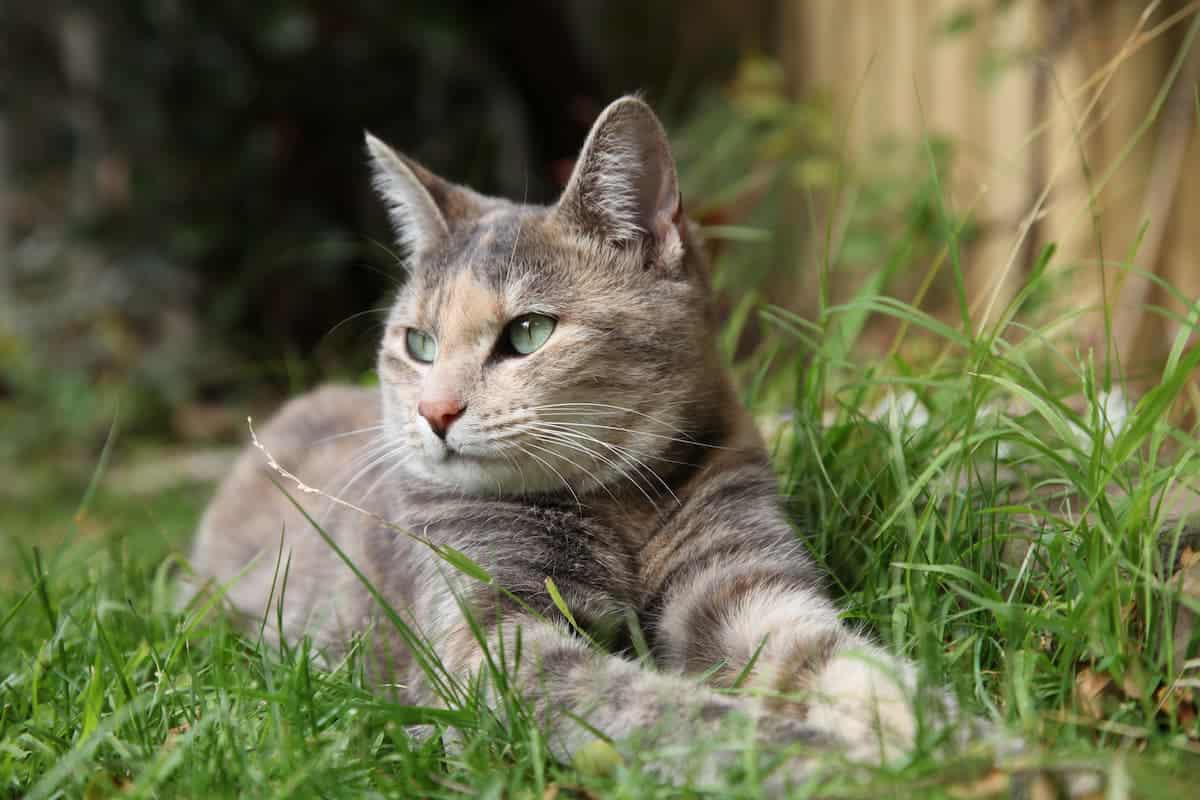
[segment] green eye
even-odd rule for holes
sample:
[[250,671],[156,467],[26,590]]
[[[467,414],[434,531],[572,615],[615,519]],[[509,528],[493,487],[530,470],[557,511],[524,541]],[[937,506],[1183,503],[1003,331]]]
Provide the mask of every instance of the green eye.
[[513,319],[506,328],[505,335],[507,342],[518,355],[527,355],[541,348],[553,333],[556,326],[556,320],[551,317],[539,314],[527,314]]
[[424,363],[432,363],[437,353],[437,347],[436,340],[429,333],[417,329],[409,328],[406,333],[406,346],[408,353],[414,360]]

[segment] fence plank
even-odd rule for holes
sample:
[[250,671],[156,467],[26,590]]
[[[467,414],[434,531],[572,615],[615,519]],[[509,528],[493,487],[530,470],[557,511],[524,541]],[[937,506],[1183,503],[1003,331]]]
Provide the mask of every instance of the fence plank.
[[[1163,146],[1155,129],[1135,141],[1180,41],[1183,23],[1124,58],[1107,81],[1095,76],[1141,33],[1166,19],[1179,4],[1165,3],[1147,17],[1144,4],[1119,2],[1047,3],[1023,0],[1005,6],[981,0],[898,0],[882,3],[866,0],[784,2],[781,43],[791,85],[798,91],[827,90],[840,120],[852,118],[847,141],[851,153],[866,157],[883,138],[898,135],[914,142],[925,132],[949,138],[956,146],[955,174],[947,179],[947,201],[960,210],[973,209],[983,235],[965,254],[976,325],[992,319],[1016,293],[1039,247],[1052,240],[1058,245],[1057,282],[1061,311],[1092,305],[1085,329],[1075,328],[1091,345],[1102,341],[1103,317],[1099,314],[1101,258],[1109,263],[1106,279],[1111,289],[1138,236],[1154,195],[1149,183]],[[1200,291],[1199,245],[1182,215],[1200,211],[1200,191],[1185,179],[1154,230],[1155,242],[1137,261],[1193,295]],[[1165,326],[1155,330],[1147,315],[1138,315],[1134,326],[1151,340],[1136,357],[1160,355],[1168,345]],[[1044,208],[1022,246],[1022,228],[1036,199],[1048,185]],[[964,31],[947,35],[945,22],[967,10],[975,21]],[[1200,169],[1200,154],[1192,146],[1185,161],[1189,169]]]

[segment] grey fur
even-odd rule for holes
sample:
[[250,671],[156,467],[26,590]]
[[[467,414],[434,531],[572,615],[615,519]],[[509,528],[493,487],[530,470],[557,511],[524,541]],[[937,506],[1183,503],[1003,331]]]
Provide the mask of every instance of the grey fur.
[[[428,637],[449,669],[467,675],[480,668],[482,650],[461,612],[456,594],[511,656],[521,627],[525,697],[546,722],[557,752],[566,758],[592,736],[564,712],[582,716],[610,736],[666,744],[715,734],[730,713],[755,721],[762,737],[838,748],[872,761],[902,753],[913,743],[915,670],[845,627],[821,590],[822,579],[788,525],[765,451],[749,414],[740,406],[718,354],[707,270],[695,233],[681,215],[668,144],[651,110],[637,98],[624,98],[603,112],[561,202],[550,209],[519,205],[456,188],[373,141],[376,180],[389,203],[429,203],[414,234],[407,209],[395,214],[400,239],[415,243],[410,278],[396,299],[379,352],[380,389],[324,388],[290,402],[260,434],[278,462],[302,479],[440,545],[451,545],[487,569],[512,597],[458,575],[420,543],[371,518],[310,495],[300,500],[395,608]],[[217,493],[199,527],[192,561],[198,578],[232,583],[227,599],[250,620],[266,616],[273,635],[290,641],[307,633],[332,658],[343,652],[354,631],[372,629],[378,681],[398,688],[404,702],[437,701],[416,663],[362,586],[275,486],[259,452],[250,449]],[[551,577],[582,626],[603,626],[637,612],[662,670],[651,673],[625,657],[594,652],[563,622],[545,589]],[[496,346],[506,321],[531,310],[556,317],[559,326],[543,348],[527,357],[506,357]],[[414,408],[431,386],[460,396],[467,409],[440,444]],[[281,537],[291,566],[280,631],[266,602]],[[756,657],[748,684],[790,696],[728,696],[697,684],[695,674],[712,670],[712,682],[726,686]],[[407,327],[430,331],[439,341],[433,364],[416,363],[404,350]],[[939,692],[933,705],[952,715],[953,703]],[[683,777],[664,761],[650,765],[671,778]],[[429,219],[443,219],[446,231],[431,237]],[[802,777],[811,764],[801,758],[790,775]]]

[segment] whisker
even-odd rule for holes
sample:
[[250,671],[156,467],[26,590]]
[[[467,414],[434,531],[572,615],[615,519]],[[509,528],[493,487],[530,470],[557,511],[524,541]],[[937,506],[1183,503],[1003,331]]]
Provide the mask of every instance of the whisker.
[[[517,228],[515,234],[512,248],[508,262],[505,268],[506,275],[511,272],[512,267],[515,262],[515,257],[523,228],[525,219],[523,216],[518,218]],[[528,188],[528,183],[526,183],[526,193]]]
[[315,445],[347,437],[359,435],[365,433],[381,430],[384,428],[384,424],[379,424],[355,430],[334,434],[317,439],[311,444]]
[[[553,437],[536,433],[530,434],[540,440],[572,449],[598,459],[610,466],[618,476],[629,477],[620,467],[602,455],[594,452],[588,448]],[[620,502],[605,482],[601,480],[592,472],[582,465],[562,454],[549,450],[553,454],[566,461],[584,472],[603,489],[615,502]],[[630,482],[634,484],[653,506],[654,501],[637,482],[630,478]]]
[[348,471],[397,445],[397,443],[384,436],[380,436],[363,446],[356,455],[347,461],[347,471]]
[[[380,436],[373,438],[361,446],[354,455],[346,460],[328,479],[327,485],[332,486],[339,483],[362,464],[385,456],[394,444],[384,437]],[[357,478],[357,476],[337,490],[330,493],[334,496],[341,497]],[[332,501],[321,514],[327,514],[333,507]],[[363,469],[369,469],[373,464],[369,464]]]
[[340,496],[346,494],[358,480],[373,469],[395,457],[405,455],[410,451],[404,443],[385,443],[385,447],[381,448],[369,460],[336,494]]
[[646,431],[639,431],[619,426],[603,425],[596,423],[566,422],[553,423],[556,424],[567,425],[574,428],[590,428],[624,432],[636,436],[647,436],[661,440],[712,449],[726,450],[732,449],[721,445],[715,445],[701,442],[693,438],[682,438],[669,436]]
[[[505,424],[500,424],[484,429],[479,429],[479,434],[490,434],[488,437],[489,442],[503,442],[520,436],[520,426],[528,423],[512,422]],[[491,431],[500,428],[502,432],[498,434],[492,434]]]
[[[527,426],[528,430],[552,437],[566,444],[562,437],[571,437],[577,445],[579,440],[601,446],[621,460],[638,478],[642,477],[639,465],[654,475],[653,471],[630,456],[617,447],[596,437],[586,433],[564,429],[553,425],[535,424]],[[627,472],[625,468],[599,453],[595,453],[588,448],[588,454],[600,459],[610,466],[619,476],[626,477],[636,483],[635,478]]]
[[344,325],[358,318],[371,314],[384,314],[390,310],[390,305],[368,309],[351,314],[328,330],[321,338],[320,342],[322,343],[331,336]]
[[530,410],[536,411],[575,408],[600,408],[613,410],[631,414],[642,417],[672,430],[685,436],[690,436],[688,432],[672,424],[637,410],[612,404],[584,402],[577,402],[557,403],[531,407]]
[[[641,475],[642,469],[656,480],[677,503],[681,505],[681,501],[664,479],[655,471],[634,455],[634,451],[604,441],[596,437],[582,432],[567,430],[559,430],[559,425],[550,422],[547,426],[534,426],[544,433],[556,433],[560,435],[570,435],[599,445],[607,449],[632,467],[636,474]],[[640,489],[641,487],[632,477],[626,474]],[[618,474],[625,474],[623,470],[618,470]]]
[[528,451],[523,445],[514,445],[526,455],[534,459],[542,464],[557,476],[567,490],[575,500],[578,507],[582,510],[583,505],[578,496],[560,472],[556,469],[544,459]]
[[534,412],[542,413],[544,412],[549,413],[600,416],[608,416],[621,415],[625,413],[625,409],[594,409],[590,408],[574,409],[540,406],[532,406],[528,410]]
[[335,483],[353,471],[361,464],[388,450],[393,444],[384,437],[380,436],[373,438],[362,445],[352,457],[348,458],[331,479],[330,483]]
[[397,459],[395,463],[384,469],[358,501],[362,505],[383,481],[384,481],[398,469],[408,462],[414,454],[410,451],[402,452],[398,450],[392,452],[403,457]]
[[[521,496],[524,497],[527,493],[527,484],[526,477],[518,461],[510,457],[506,451],[513,448],[505,447],[498,447],[494,449],[505,461],[516,469],[521,478],[522,483]],[[497,480],[497,496],[502,495],[503,493]]]
[[[605,446],[617,448],[630,455],[658,462],[683,466],[694,467],[701,466],[697,462],[674,459],[657,452],[644,450],[625,444],[617,444],[604,442]],[[590,434],[575,429],[582,424],[560,421],[542,420],[535,424],[559,429],[570,430],[577,435],[584,436],[603,442]],[[707,445],[711,449],[731,449],[723,446]],[[627,432],[638,433],[628,429],[618,428]],[[699,442],[688,442],[700,446],[705,446]]]
[[[530,446],[554,456],[581,471],[605,491],[614,502],[619,502],[618,498],[613,494],[610,488],[589,469],[568,456],[549,448],[527,442]],[[544,441],[561,446],[572,447],[570,444],[545,437],[537,437]],[[596,456],[583,448],[573,446],[578,451],[586,452],[594,457]]]

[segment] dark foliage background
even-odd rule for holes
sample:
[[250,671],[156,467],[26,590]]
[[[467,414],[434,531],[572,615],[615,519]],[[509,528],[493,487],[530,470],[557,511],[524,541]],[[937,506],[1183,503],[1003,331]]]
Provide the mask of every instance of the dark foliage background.
[[95,450],[118,403],[127,429],[204,437],[225,432],[228,420],[203,411],[231,400],[268,403],[274,396],[327,376],[355,377],[370,366],[377,312],[398,272],[384,220],[369,192],[361,150],[362,130],[370,129],[443,174],[485,190],[543,202],[554,197],[596,112],[614,94],[645,90],[668,114],[685,107],[697,88],[726,76],[760,23],[744,9],[732,25],[720,15],[690,14],[686,30],[678,15],[705,10],[694,5],[539,1],[518,3],[351,0],[343,3],[209,0],[0,3],[0,311],[0,414],[8,429],[0,457],[68,443]]

